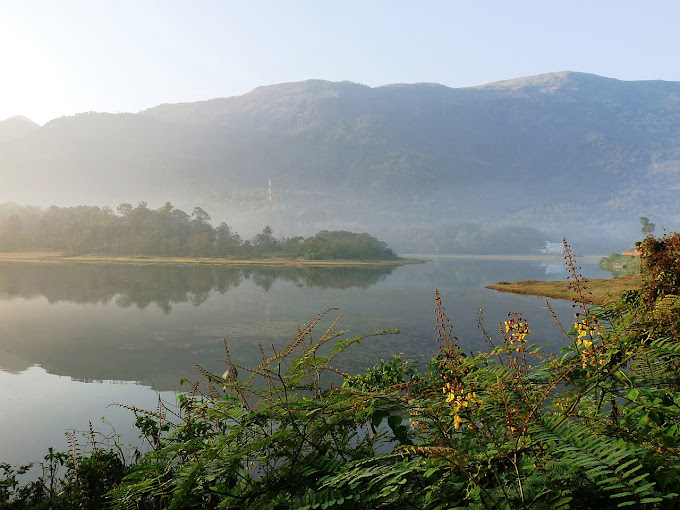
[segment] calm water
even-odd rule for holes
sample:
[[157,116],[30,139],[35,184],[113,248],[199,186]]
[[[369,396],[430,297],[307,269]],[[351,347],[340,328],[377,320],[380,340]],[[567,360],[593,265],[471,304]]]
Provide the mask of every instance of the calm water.
[[[235,362],[253,366],[260,360],[257,344],[282,346],[295,335],[297,325],[307,323],[326,307],[338,307],[319,328],[319,334],[341,313],[340,327],[360,335],[384,328],[399,328],[401,335],[366,340],[348,352],[338,367],[349,372],[360,370],[395,352],[422,361],[436,352],[434,325],[434,289],[438,287],[457,336],[465,349],[474,351],[484,345],[476,324],[479,309],[483,307],[486,327],[493,334],[509,311],[520,310],[532,325],[532,342],[560,349],[558,330],[540,298],[499,293],[483,288],[492,282],[530,279],[563,280],[566,276],[559,262],[442,259],[421,264],[378,269],[360,268],[248,268],[64,264],[40,265],[13,263],[0,264],[0,402],[0,461],[15,463],[40,459],[49,445],[66,450],[65,429],[85,430],[89,419],[100,430],[108,430],[100,421],[103,416],[130,440],[136,436],[127,427],[132,420],[129,411],[107,405],[116,402],[154,409],[158,391],[168,401],[174,402],[180,378],[196,379],[194,362],[222,374],[223,343],[226,339]],[[551,302],[565,324],[569,325],[572,311],[569,302]],[[593,264],[582,264],[585,277],[608,277]]]

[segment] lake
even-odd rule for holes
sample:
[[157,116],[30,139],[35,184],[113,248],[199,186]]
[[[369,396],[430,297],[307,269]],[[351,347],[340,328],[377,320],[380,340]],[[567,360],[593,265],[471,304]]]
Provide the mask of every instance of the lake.
[[[483,307],[486,329],[498,338],[498,324],[512,311],[521,311],[532,327],[531,341],[556,352],[561,346],[559,330],[546,308],[544,298],[500,293],[483,288],[490,283],[531,279],[556,280],[567,278],[560,259],[529,260],[480,260],[441,257],[424,263],[393,267],[299,268],[101,264],[42,264],[0,263],[0,436],[0,461],[18,463],[41,459],[49,445],[66,450],[65,429],[86,430],[90,419],[96,429],[111,432],[111,425],[127,441],[136,439],[131,412],[109,404],[117,402],[149,409],[155,408],[159,392],[163,399],[174,403],[181,378],[199,379],[193,363],[222,374],[225,339],[235,363],[255,367],[259,361],[258,344],[281,347],[296,335],[298,325],[306,324],[327,307],[337,307],[318,328],[317,337],[341,313],[340,327],[352,334],[369,334],[376,329],[397,328],[402,334],[367,339],[352,348],[338,363],[339,370],[357,372],[395,353],[424,362],[437,351],[433,291],[438,288],[461,347],[470,352],[485,347],[476,323],[479,309]],[[569,302],[551,300],[551,304],[567,329],[574,313]],[[584,277],[609,277],[593,263],[581,263]]]

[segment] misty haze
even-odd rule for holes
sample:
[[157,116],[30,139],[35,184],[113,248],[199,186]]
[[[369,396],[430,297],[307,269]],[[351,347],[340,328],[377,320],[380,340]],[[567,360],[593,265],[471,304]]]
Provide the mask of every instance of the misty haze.
[[[249,238],[269,224],[280,238],[337,229],[372,233],[398,251],[414,253],[536,253],[547,240],[559,240],[566,235],[579,253],[605,253],[628,248],[637,231],[637,218],[643,214],[660,216],[668,224],[675,224],[680,213],[675,195],[680,184],[676,151],[680,130],[678,103],[680,84],[659,81],[627,82],[580,73],[562,72],[456,90],[436,84],[396,85],[373,88],[348,82],[335,83],[316,80],[262,87],[242,96],[194,103],[160,105],[135,114],[87,113],[56,119],[41,127],[19,116],[0,123],[0,170],[5,200],[43,207],[85,205],[115,208],[123,203],[147,202],[154,209],[169,201],[185,211],[200,205],[218,225],[222,220]],[[13,212],[5,206],[4,221]]]

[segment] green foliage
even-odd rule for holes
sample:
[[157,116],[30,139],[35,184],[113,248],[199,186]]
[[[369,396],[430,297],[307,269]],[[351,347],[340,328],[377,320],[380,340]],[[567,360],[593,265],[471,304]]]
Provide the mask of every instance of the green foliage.
[[338,329],[339,316],[317,337],[315,332],[332,310],[326,310],[299,331],[293,340],[280,351],[261,349],[261,363],[255,369],[234,364],[225,344],[226,369],[221,376],[197,365],[202,381],[191,384],[174,409],[161,402],[153,412],[130,408],[150,449],[129,466],[115,450],[92,449],[87,453],[52,457],[69,469],[57,496],[44,483],[17,490],[16,473],[7,465],[0,483],[0,501],[8,508],[23,508],[35,501],[86,507],[141,508],[399,509],[500,508],[547,509],[634,508],[678,508],[680,496],[675,492],[680,473],[680,345],[676,335],[678,295],[673,293],[672,276],[649,265],[659,260],[668,272],[676,266],[664,264],[665,258],[674,256],[674,244],[648,238],[643,249],[644,288],[628,292],[617,302],[602,308],[587,307],[584,283],[566,242],[567,264],[574,293],[575,322],[564,332],[565,347],[557,354],[548,354],[531,344],[531,325],[517,312],[510,313],[495,339],[481,325],[490,349],[472,356],[461,349],[437,291],[435,297],[439,352],[422,371],[398,356],[380,362],[363,374],[348,376],[333,369],[333,360],[362,339]]
[[88,451],[82,453],[73,433],[68,433],[71,444],[71,452],[57,452],[51,447],[40,464],[41,474],[28,483],[20,484],[19,477],[27,475],[34,466],[28,465],[16,468],[0,463],[0,509],[62,509],[83,508],[91,510],[100,510],[111,503],[110,491],[121,482],[128,469],[126,458],[120,445],[114,440],[110,447],[102,448],[102,444],[95,439],[96,435],[90,425],[90,429],[86,434],[90,443]]
[[648,237],[636,246],[642,252],[641,261],[644,280],[642,289],[645,302],[649,304],[666,295],[680,295],[680,233],[671,233],[660,238]]
[[404,360],[398,355],[394,355],[386,361],[382,359],[372,368],[367,370],[365,374],[349,377],[343,382],[343,387],[354,390],[368,391],[373,390],[384,389],[413,380],[417,377],[415,368],[416,362],[412,360]]
[[41,481],[21,485],[19,478],[24,475],[31,469],[32,465],[27,465],[16,467],[16,468],[6,463],[0,463],[0,509],[17,509],[29,507],[37,505],[49,497],[46,493],[46,485]]
[[396,255],[385,243],[366,233],[359,234],[345,231],[330,231],[324,230],[307,239],[299,250],[305,258],[314,259],[351,259],[382,260],[397,259]]
[[599,263],[599,267],[604,270],[609,272],[614,276],[630,275],[639,273],[640,267],[640,259],[638,257],[614,253],[601,259]]
[[645,236],[653,234],[654,231],[656,226],[655,224],[650,222],[649,218],[645,217],[646,216],[641,216],[639,219],[641,227],[641,233],[645,235]]
[[[268,225],[251,240],[245,240],[227,224],[223,222],[215,229],[210,224],[210,215],[200,207],[195,207],[191,215],[177,209],[169,202],[156,210],[148,209],[146,202],[140,202],[136,208],[126,203],[118,206],[116,215],[109,207],[83,206],[61,208],[53,206],[44,211],[38,208],[14,206],[9,208],[0,204],[0,251],[33,251],[40,250],[59,251],[70,255],[85,254],[180,257],[252,257],[284,255],[312,259],[342,259],[391,260],[399,258],[385,243],[366,233],[359,234],[345,231],[322,231],[310,238],[296,237],[289,239],[276,239],[272,228]],[[3,209],[7,209],[8,215],[3,218]]]

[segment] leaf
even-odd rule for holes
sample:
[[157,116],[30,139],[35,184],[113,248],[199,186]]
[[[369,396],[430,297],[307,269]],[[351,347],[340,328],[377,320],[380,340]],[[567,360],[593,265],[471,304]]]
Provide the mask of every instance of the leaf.
[[641,427],[645,427],[649,422],[649,412],[646,412],[642,414],[638,421],[638,425]]
[[425,477],[423,478],[428,478],[438,471],[438,468],[434,467],[431,468],[426,470],[423,476]]
[[377,427],[381,424],[382,420],[390,414],[389,411],[382,410],[378,410],[373,413],[372,418],[372,422],[373,426]]
[[395,432],[398,427],[399,427],[403,420],[402,416],[396,415],[392,415],[388,417],[388,424],[392,431]]
[[551,505],[554,509],[564,508],[568,508],[569,503],[570,503],[573,498],[572,496],[563,496],[553,501]]

